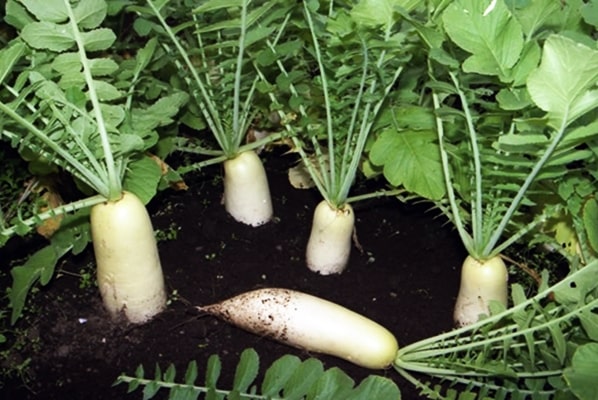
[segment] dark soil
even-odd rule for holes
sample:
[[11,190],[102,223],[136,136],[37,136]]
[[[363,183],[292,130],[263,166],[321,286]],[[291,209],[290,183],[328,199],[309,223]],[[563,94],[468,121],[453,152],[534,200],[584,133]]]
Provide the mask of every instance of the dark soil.
[[[3,399],[141,399],[141,391],[126,395],[127,385],[111,386],[121,373],[133,374],[141,363],[152,377],[156,362],[164,369],[173,362],[181,377],[190,360],[198,361],[201,376],[209,355],[219,355],[223,364],[221,383],[225,389],[242,351],[250,346],[259,353],[263,371],[274,360],[289,352],[302,358],[317,357],[328,367],[339,366],[357,382],[374,372],[395,379],[405,399],[418,399],[417,391],[393,370],[369,371],[333,357],[311,354],[248,333],[208,316],[199,317],[191,311],[194,305],[209,304],[258,287],[285,287],[299,290],[331,300],[370,317],[393,331],[402,345],[452,329],[452,308],[458,287],[459,267],[465,254],[456,234],[437,211],[429,211],[429,204],[404,204],[393,198],[376,199],[355,204],[357,235],[363,252],[354,246],[348,269],[341,275],[321,276],[308,271],[304,262],[304,252],[311,225],[312,211],[320,198],[316,190],[295,190],[287,180],[286,169],[295,162],[291,157],[267,154],[265,158],[275,210],[275,219],[262,227],[252,228],[236,222],[227,214],[220,203],[222,191],[219,166],[186,176],[187,191],[163,191],[149,205],[155,229],[177,235],[158,243],[171,302],[167,310],[145,325],[133,326],[111,321],[103,310],[98,292],[92,283],[81,290],[82,278],[73,274],[93,270],[93,255],[90,246],[84,254],[66,259],[50,284],[35,292],[24,316],[14,329],[15,335],[21,334],[20,344],[5,354],[4,367],[31,359],[22,377],[14,376],[2,385]],[[369,184],[355,186],[358,192],[367,190]]]

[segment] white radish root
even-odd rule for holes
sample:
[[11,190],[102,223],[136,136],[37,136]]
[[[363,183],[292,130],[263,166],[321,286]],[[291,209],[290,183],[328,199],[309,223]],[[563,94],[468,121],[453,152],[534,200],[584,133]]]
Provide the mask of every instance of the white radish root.
[[491,300],[500,301],[506,308],[508,299],[508,271],[503,261],[499,255],[482,262],[478,261],[473,256],[468,256],[465,260],[462,267],[460,288],[454,310],[454,321],[457,326],[464,326],[472,324],[478,321],[481,314],[489,315],[489,304]]
[[398,351],[398,344],[394,335],[381,325],[359,314],[337,304],[302,292],[278,288],[267,288],[247,292],[215,304],[199,307],[199,310],[222,319],[238,327],[261,336],[266,336],[286,344],[310,351],[337,356],[363,367],[374,369],[387,368],[394,360]]
[[264,167],[261,160],[254,151],[247,151],[241,153],[234,158],[224,161],[224,203],[226,211],[238,221],[253,226],[260,226],[270,221],[273,215],[273,210],[267,177]]

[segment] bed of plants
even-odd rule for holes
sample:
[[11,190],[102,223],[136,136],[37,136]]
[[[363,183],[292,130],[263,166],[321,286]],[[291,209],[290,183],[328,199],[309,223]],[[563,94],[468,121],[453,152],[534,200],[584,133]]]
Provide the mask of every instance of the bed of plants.
[[0,318],[2,389],[10,398],[52,398],[279,398],[598,399],[595,377],[598,350],[598,200],[597,189],[598,86],[597,5],[595,1],[459,0],[262,1],[254,0],[144,0],[10,0],[5,3],[0,62],[0,155],[6,167],[1,175],[0,250],[5,297]]

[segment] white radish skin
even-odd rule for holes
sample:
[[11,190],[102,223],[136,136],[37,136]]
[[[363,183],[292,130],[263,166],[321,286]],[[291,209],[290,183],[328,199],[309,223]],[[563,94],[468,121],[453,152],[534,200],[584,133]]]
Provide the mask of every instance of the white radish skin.
[[261,336],[266,336],[292,346],[310,351],[337,356],[365,368],[376,369],[386,368],[394,361],[398,351],[397,339],[388,330],[377,323],[359,314],[332,302],[300,292],[282,288],[267,288],[247,292],[219,303],[197,308],[202,311],[220,318],[243,329]]
[[270,221],[273,215],[273,211],[268,182],[265,170],[261,160],[257,154],[253,151],[247,151],[241,153],[234,158],[224,161],[224,201],[225,209],[238,221],[255,227],[262,225]]
[[134,323],[144,323],[163,310],[166,305],[166,294],[160,260],[151,220],[143,203],[133,193],[125,192],[120,200],[95,205],[91,210],[91,230],[97,268],[97,281],[105,308],[115,317],[121,313],[125,315],[128,321]]
[[311,231],[307,246],[306,255],[306,262],[309,269],[322,275],[337,274],[341,273],[346,268],[350,256],[354,226],[354,212],[351,206],[347,204],[340,208],[333,207],[323,199],[317,206],[314,212]]
[[489,315],[489,304],[491,300],[500,301],[506,308],[508,299],[508,271],[502,259],[498,255],[483,262],[478,261],[473,256],[468,256],[465,260],[462,266],[460,288],[454,310],[454,321],[457,326],[465,326],[477,322],[482,314]]

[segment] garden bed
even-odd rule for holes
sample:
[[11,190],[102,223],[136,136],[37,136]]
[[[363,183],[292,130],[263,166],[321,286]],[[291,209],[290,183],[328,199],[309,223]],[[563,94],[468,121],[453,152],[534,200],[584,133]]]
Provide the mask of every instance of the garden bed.
[[[403,204],[392,198],[377,199],[355,204],[357,238],[362,250],[354,246],[348,269],[342,275],[322,276],[310,272],[305,266],[304,256],[313,210],[320,198],[316,190],[297,190],[287,180],[286,169],[295,163],[294,157],[271,153],[265,156],[275,211],[275,220],[256,229],[234,222],[220,203],[222,189],[218,166],[186,176],[187,191],[163,191],[149,205],[155,229],[159,231],[159,248],[170,300],[168,309],[146,325],[135,326],[112,322],[103,310],[99,295],[93,283],[93,257],[90,246],[82,255],[69,258],[59,265],[56,276],[51,283],[34,294],[24,318],[19,321],[10,340],[20,340],[3,362],[8,366],[31,359],[23,380],[16,376],[5,384],[3,398],[27,399],[141,399],[141,392],[126,395],[126,385],[110,387],[120,373],[133,374],[140,363],[151,376],[156,362],[164,369],[173,362],[181,375],[190,360],[198,361],[201,375],[209,355],[218,354],[224,364],[220,385],[228,389],[240,352],[252,346],[260,356],[263,371],[278,357],[291,352],[302,358],[314,356],[322,360],[326,368],[338,366],[358,382],[372,372],[395,379],[406,399],[417,399],[417,392],[394,371],[369,371],[332,357],[306,353],[245,332],[208,316],[198,316],[193,306],[209,304],[257,287],[284,287],[304,291],[336,302],[376,320],[394,332],[400,344],[407,344],[452,328],[452,308],[458,287],[459,267],[466,253],[451,225],[427,204]],[[6,246],[1,258],[11,257],[7,252],[12,246]],[[357,184],[354,190],[363,192],[367,187]]]

